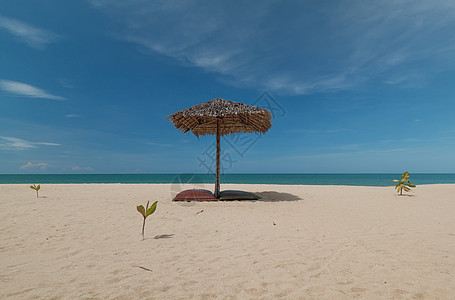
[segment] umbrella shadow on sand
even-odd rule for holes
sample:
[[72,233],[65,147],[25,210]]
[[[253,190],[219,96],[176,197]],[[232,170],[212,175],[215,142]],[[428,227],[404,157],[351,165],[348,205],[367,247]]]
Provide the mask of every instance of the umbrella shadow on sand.
[[[255,194],[259,196],[262,199],[256,200],[252,200],[254,201],[267,202],[281,202],[298,201],[303,200],[303,199],[295,195],[288,193],[272,191],[266,191],[262,192],[255,192]],[[241,200],[244,201],[246,200]]]

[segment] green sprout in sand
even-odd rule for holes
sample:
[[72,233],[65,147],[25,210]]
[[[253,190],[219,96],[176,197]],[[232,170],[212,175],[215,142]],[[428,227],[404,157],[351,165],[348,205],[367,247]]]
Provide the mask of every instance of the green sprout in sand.
[[145,222],[147,217],[155,212],[157,204],[158,201],[155,201],[149,209],[148,205],[149,207],[149,202],[148,200],[146,207],[145,209],[144,206],[141,205],[137,206],[137,209],[139,213],[143,216],[142,237],[142,240],[144,240],[144,234]]
[[40,189],[40,185],[39,183],[37,187],[34,183],[33,186],[30,186],[31,189],[35,190],[37,194],[37,199],[38,197],[38,192]]
[[410,176],[408,172],[404,172],[402,176],[401,180],[393,180],[393,182],[397,182],[395,188],[400,195],[403,195],[403,190],[407,192],[411,191],[410,187],[416,187],[415,185],[411,184],[411,180],[410,182],[409,177]]

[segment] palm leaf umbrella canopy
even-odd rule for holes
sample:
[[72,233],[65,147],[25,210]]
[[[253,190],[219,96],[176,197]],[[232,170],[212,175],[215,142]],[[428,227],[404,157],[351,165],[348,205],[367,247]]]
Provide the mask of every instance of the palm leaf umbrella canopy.
[[257,132],[262,134],[268,131],[271,127],[271,122],[272,114],[266,109],[254,106],[247,105],[239,102],[234,102],[218,98],[211,101],[195,105],[191,107],[172,114],[167,117],[177,129],[182,130],[184,134],[190,131],[198,137],[208,135],[216,135],[216,170],[215,197],[218,198],[220,190],[220,137],[223,135],[239,133],[250,133]]

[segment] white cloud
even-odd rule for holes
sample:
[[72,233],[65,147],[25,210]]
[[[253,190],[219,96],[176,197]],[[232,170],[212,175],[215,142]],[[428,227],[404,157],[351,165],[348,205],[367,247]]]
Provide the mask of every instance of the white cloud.
[[39,145],[54,146],[60,146],[60,144],[47,142],[34,142],[35,145]]
[[38,148],[33,143],[21,139],[10,137],[6,137],[0,136],[0,149],[7,150],[25,150],[34,148]]
[[65,115],[65,117],[70,118],[79,118],[80,116],[81,115],[73,114],[69,114]]
[[53,42],[59,39],[59,36],[53,33],[46,30],[40,29],[19,21],[9,18],[0,16],[0,28],[2,28],[18,38],[21,41],[25,43],[29,46],[33,48],[42,50],[46,48],[48,44]]
[[61,101],[66,100],[65,98],[48,93],[45,91],[31,85],[19,82],[7,80],[0,80],[0,89],[10,94],[15,96],[19,96],[31,98],[39,98],[55,100]]
[[3,150],[27,150],[35,148],[38,148],[39,145],[50,146],[60,146],[60,144],[45,142],[35,142],[27,141],[22,139],[11,137],[0,136],[0,149]]
[[44,170],[50,165],[46,163],[39,163],[33,164],[35,163],[28,162],[28,163],[19,167],[19,169],[24,170],[35,169],[40,168],[38,169]]
[[200,1],[139,1],[92,0],[91,4],[124,26],[111,34],[121,39],[140,45],[149,51],[158,53],[174,58],[184,65],[196,66],[219,75],[220,80],[236,86],[246,86],[291,94],[305,94],[355,89],[367,84],[379,82],[403,86],[417,78],[422,80],[445,69],[453,67],[452,58],[455,53],[455,39],[452,34],[455,30],[455,2],[442,0],[426,1],[399,0],[395,1],[378,0],[367,5],[361,0],[350,1],[350,5],[316,5],[312,2],[300,1],[289,1],[284,4],[278,1],[269,0],[261,1],[205,2],[203,6]]

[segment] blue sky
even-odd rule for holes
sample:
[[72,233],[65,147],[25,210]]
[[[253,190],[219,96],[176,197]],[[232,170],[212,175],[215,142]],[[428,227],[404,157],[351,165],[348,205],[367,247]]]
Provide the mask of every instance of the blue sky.
[[222,161],[225,173],[337,173],[378,172],[455,172],[455,1],[422,1],[145,1],[141,0],[33,1],[0,1],[0,173],[207,173],[212,167],[214,136],[197,138],[191,134],[184,135],[170,124],[166,116],[181,109],[219,97],[274,109],[272,128],[264,137],[245,134],[222,139]]

